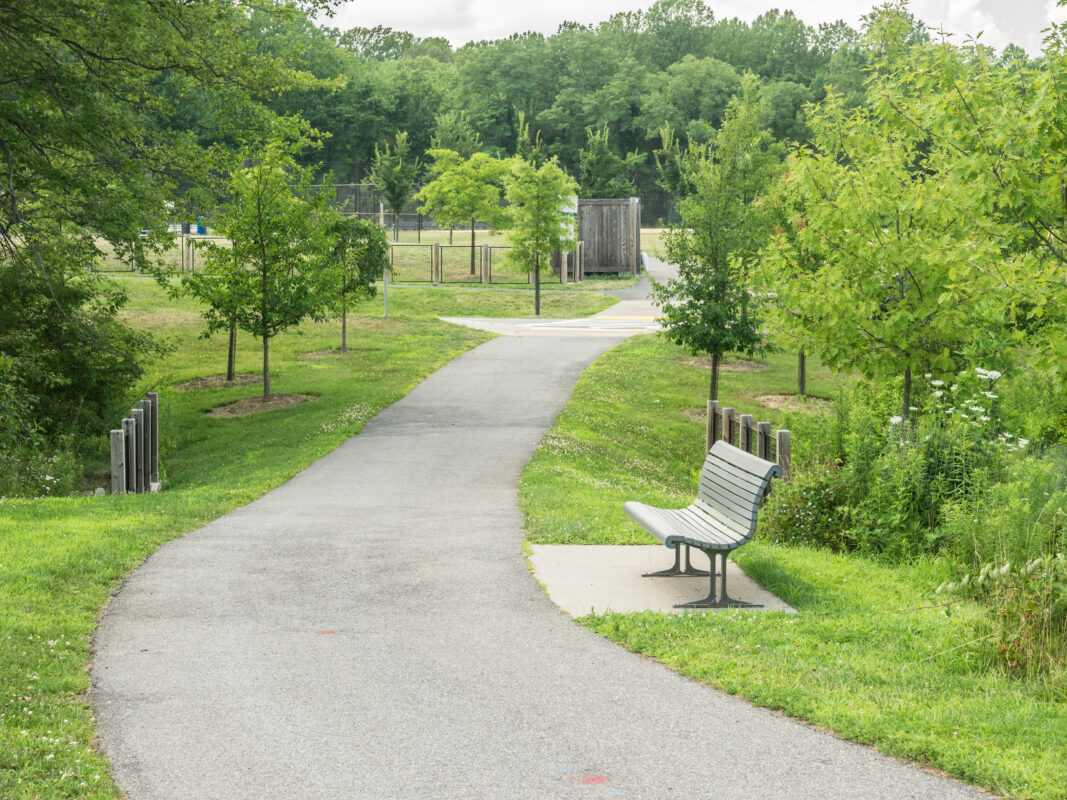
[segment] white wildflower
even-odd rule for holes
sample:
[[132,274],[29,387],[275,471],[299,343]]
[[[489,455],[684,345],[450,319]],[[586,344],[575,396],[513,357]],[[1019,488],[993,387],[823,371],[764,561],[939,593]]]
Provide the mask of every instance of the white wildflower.
[[899,415],[893,415],[889,421],[891,425],[899,425],[902,421],[902,417]]
[[931,383],[932,386],[939,387],[944,386],[944,382],[940,380],[932,380]]

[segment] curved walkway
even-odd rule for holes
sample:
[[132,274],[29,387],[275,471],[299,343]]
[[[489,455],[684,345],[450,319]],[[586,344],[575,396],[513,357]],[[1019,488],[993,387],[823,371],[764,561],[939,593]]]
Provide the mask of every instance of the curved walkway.
[[259,500],[160,548],[127,582],[105,612],[95,639],[93,691],[102,747],[113,763],[117,781],[130,800],[240,800],[457,798],[790,798],[978,798],[980,793],[703,687],[590,633],[557,612],[526,569],[515,491],[521,471],[585,367],[619,336],[564,335],[500,337],[453,361],[368,424],[361,434]]

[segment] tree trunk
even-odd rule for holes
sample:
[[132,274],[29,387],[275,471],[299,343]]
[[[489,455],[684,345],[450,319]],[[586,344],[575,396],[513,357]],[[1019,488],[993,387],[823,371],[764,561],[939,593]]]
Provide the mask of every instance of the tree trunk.
[[806,397],[806,355],[804,349],[801,349],[798,354],[798,394],[802,397]]
[[453,244],[453,235],[455,226],[454,225],[450,225],[449,236],[449,245]]
[[262,336],[263,350],[263,401],[269,400],[271,396],[269,370],[269,337],[265,331]]
[[236,341],[237,331],[236,319],[232,318],[230,323],[227,364],[227,375],[226,380],[230,382],[235,380]]
[[718,377],[720,358],[720,354],[714,353],[711,356],[710,378],[709,397],[709,401],[718,401]]
[[476,275],[475,266],[475,221],[472,217],[471,230],[471,252],[470,275]]
[[345,297],[343,295],[342,300],[342,345],[341,350],[342,354],[347,354],[347,325],[346,312],[347,310]]
[[534,275],[535,291],[535,315],[540,316],[540,278],[539,255],[538,253],[535,257],[535,271]]
[[911,414],[910,410],[911,404],[910,400],[912,377],[910,365],[905,370],[904,377],[902,419],[902,425],[905,426],[908,424]]

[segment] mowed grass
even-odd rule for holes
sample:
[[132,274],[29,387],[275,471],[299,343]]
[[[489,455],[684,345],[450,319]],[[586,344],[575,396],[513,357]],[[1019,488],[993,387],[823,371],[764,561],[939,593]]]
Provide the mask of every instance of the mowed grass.
[[[119,798],[105,758],[94,749],[94,725],[88,700],[90,637],[101,609],[125,576],[159,545],[263,494],[362,429],[365,421],[457,355],[491,338],[488,334],[438,321],[437,314],[512,316],[532,313],[532,298],[523,293],[457,292],[402,288],[390,289],[390,319],[382,319],[381,298],[362,304],[350,318],[348,355],[334,353],[341,343],[339,323],[311,324],[276,338],[271,345],[272,391],[311,395],[314,399],[294,407],[241,418],[212,418],[204,413],[215,406],[261,393],[261,385],[178,392],[175,384],[225,371],[226,337],[201,339],[197,304],[187,299],[172,301],[151,279],[118,278],[132,298],[124,317],[133,325],[152,331],[172,347],[168,356],[151,365],[131,402],[146,389],[161,392],[161,457],[164,489],[160,494],[0,501],[0,780],[0,798]],[[595,295],[560,295],[545,299],[545,312],[579,316],[615,302]],[[238,346],[238,372],[260,372],[260,342],[242,334]],[[106,482],[106,462],[100,459],[96,485]]]
[[[1067,797],[1067,699],[1048,686],[1010,678],[997,668],[978,638],[985,610],[969,603],[946,611],[932,593],[951,567],[935,558],[902,565],[765,542],[758,536],[733,556],[748,574],[799,611],[797,615],[745,611],[683,615],[651,613],[587,616],[581,623],[633,651],[655,659],[689,677],[897,756],[937,768],[955,777],[1012,797],[1048,800]],[[693,499],[703,448],[703,422],[686,415],[706,402],[707,370],[662,337],[636,337],[601,357],[582,377],[571,400],[524,473],[520,494],[529,540],[540,543],[656,543],[622,512],[621,504],[630,498],[667,506],[684,506]],[[765,358],[766,372],[724,372],[719,390],[722,403],[776,422],[782,413],[759,405],[756,397],[795,391],[795,356],[781,353]],[[808,388],[812,394],[834,397],[842,383],[809,360]],[[667,566],[672,555],[664,548],[663,563],[648,564],[651,569]]]

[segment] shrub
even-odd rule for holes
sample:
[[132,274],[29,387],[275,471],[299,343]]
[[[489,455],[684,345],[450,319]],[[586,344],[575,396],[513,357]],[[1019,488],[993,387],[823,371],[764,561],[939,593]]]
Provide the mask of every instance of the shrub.
[[936,593],[975,598],[992,609],[991,630],[987,636],[999,661],[1010,671],[1016,671],[1030,678],[1038,674],[1052,675],[1055,686],[1063,687],[1067,679],[1067,560],[1062,553],[1042,555],[1014,566],[1011,562],[984,564],[977,573],[966,573],[959,581],[941,584]]

